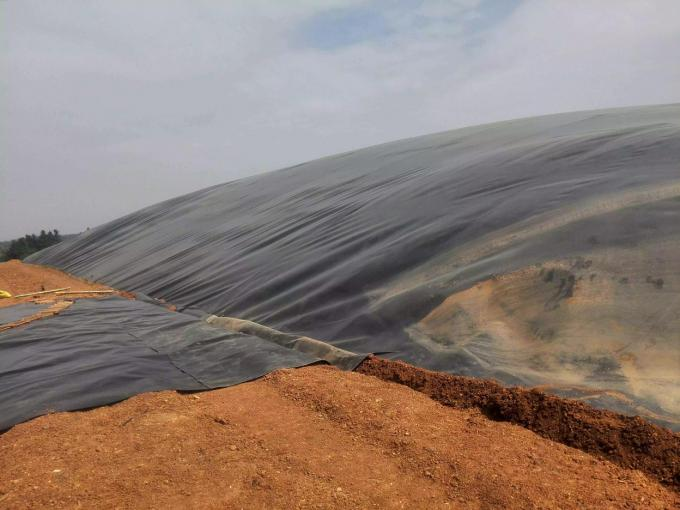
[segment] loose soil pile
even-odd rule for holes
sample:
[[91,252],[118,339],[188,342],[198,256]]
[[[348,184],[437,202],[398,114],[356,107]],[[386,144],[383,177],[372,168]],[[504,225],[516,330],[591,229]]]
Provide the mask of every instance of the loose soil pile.
[[636,417],[629,417],[608,411],[598,410],[579,402],[549,395],[539,391],[516,388],[505,388],[492,381],[458,376],[421,369],[400,361],[392,361],[370,357],[357,368],[358,372],[401,384],[427,395],[441,404],[460,409],[478,409],[491,420],[511,422],[527,428],[546,438],[550,439],[606,459],[626,468],[638,469],[666,484],[680,490],[680,435]]
[[491,421],[475,409],[459,410],[442,406],[420,393],[364,375],[318,366],[275,372],[258,381],[214,391],[188,395],[166,392],[140,395],[119,404],[83,412],[48,415],[17,426],[0,436],[0,506],[7,508],[68,507],[99,508],[385,508],[670,508],[680,506],[680,496],[637,471],[628,470],[539,436],[519,426]]

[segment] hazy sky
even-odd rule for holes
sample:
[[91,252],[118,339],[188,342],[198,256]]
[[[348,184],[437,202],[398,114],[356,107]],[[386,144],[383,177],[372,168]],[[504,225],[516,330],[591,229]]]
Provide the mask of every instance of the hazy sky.
[[0,0],[0,241],[47,227],[74,233],[161,200],[213,184],[384,141],[497,120],[571,110],[680,101],[680,1],[602,0],[295,1],[121,0],[96,1]]

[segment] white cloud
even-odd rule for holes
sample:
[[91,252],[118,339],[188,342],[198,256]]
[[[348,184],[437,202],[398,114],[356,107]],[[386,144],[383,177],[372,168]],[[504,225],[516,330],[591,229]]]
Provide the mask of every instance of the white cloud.
[[515,11],[494,17],[496,5],[475,0],[418,2],[390,1],[369,4],[383,16],[389,30],[348,45],[321,49],[300,42],[300,28],[328,9],[363,9],[365,2],[302,2],[118,1],[114,2],[10,0],[0,3],[2,65],[0,107],[0,239],[47,227],[74,232],[168,197],[227,180],[382,141],[495,120],[568,110],[680,101],[680,1],[521,1]]

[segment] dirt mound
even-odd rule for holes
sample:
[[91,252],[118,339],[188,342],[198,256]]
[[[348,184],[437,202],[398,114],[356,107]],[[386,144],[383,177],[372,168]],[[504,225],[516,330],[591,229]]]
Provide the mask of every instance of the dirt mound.
[[423,393],[442,404],[460,409],[478,408],[486,417],[496,421],[506,421],[523,426],[544,437],[606,459],[626,468],[638,469],[666,484],[680,490],[680,435],[647,422],[639,417],[629,417],[608,411],[598,410],[579,402],[548,395],[540,391],[517,388],[505,388],[493,381],[452,375],[418,368],[400,361],[392,361],[370,357],[357,368],[358,372],[401,384]]
[[19,425],[0,436],[0,505],[4,508],[68,507],[103,508],[524,508],[671,508],[680,504],[679,496],[641,474],[542,438],[521,427],[487,420],[478,410],[458,410],[442,406],[418,392],[371,377],[320,366],[275,372],[260,380],[220,390],[194,394],[167,392],[140,395],[116,405],[83,412],[51,414]]

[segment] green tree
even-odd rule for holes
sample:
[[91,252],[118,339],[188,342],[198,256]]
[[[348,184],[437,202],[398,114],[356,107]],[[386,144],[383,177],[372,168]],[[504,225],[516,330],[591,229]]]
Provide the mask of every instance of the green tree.
[[28,234],[21,238],[13,240],[4,253],[0,253],[0,260],[23,259],[31,254],[48,247],[61,241],[61,237],[57,229],[50,231],[41,230],[40,235]]

